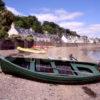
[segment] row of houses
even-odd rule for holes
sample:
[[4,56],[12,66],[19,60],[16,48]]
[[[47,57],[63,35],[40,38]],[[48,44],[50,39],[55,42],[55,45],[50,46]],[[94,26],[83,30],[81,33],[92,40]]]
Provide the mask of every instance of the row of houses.
[[100,43],[100,39],[98,38],[89,38],[86,36],[79,36],[81,37],[73,36],[69,36],[63,35],[61,39],[64,43]]
[[32,35],[34,37],[34,41],[40,42],[38,41],[42,42],[40,41],[47,42],[52,42],[50,41],[54,42],[57,42],[59,40],[60,42],[60,38],[56,35],[43,34],[39,33],[35,33],[34,30],[31,29],[33,28],[27,29],[15,27],[14,23],[13,22],[9,31],[8,32],[9,37],[10,36],[15,35],[19,35],[23,36]]
[[31,29],[33,28],[27,29],[15,27],[14,23],[12,23],[11,28],[8,32],[9,36],[14,35],[12,34],[16,35],[20,35],[23,36],[32,35],[34,37],[34,41],[41,42],[48,42],[48,43],[52,42],[53,44],[56,43],[100,43],[100,39],[94,38],[96,39],[92,38],[89,38],[85,36],[79,36],[81,37],[73,36],[66,36],[64,33],[61,38],[57,35],[43,34],[39,33],[35,33],[34,30]]

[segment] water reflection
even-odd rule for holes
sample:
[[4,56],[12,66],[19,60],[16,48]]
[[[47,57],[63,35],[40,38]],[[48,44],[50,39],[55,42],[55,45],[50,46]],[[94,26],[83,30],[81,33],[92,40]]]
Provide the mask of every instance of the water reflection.
[[88,54],[89,56],[97,61],[100,61],[100,50],[94,50],[92,51],[88,51]]

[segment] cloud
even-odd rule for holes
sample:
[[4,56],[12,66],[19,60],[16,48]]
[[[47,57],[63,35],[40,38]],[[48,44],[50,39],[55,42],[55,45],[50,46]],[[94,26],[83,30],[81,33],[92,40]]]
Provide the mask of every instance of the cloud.
[[78,17],[79,18],[85,14],[82,12],[76,12],[78,11],[74,12],[67,12],[66,10],[62,9],[50,10],[52,9],[42,8],[44,9],[39,9],[38,12],[34,13],[31,13],[31,15],[35,15],[39,20],[40,21],[42,22],[45,21],[55,22],[56,23],[62,27],[66,28],[67,29],[71,29],[69,30],[75,31],[80,35],[85,35],[89,37],[100,37],[100,24],[90,24],[88,25],[87,23],[76,21]]
[[7,10],[11,11],[13,14],[18,15],[24,15],[22,13],[18,11],[14,8],[12,7],[6,6]]
[[90,24],[92,25],[87,25],[81,29],[81,33],[83,31],[87,36],[92,37],[99,37],[100,39],[100,24]]
[[[91,37],[100,37],[100,24],[93,24],[87,25],[86,23],[82,22],[80,22],[76,21],[76,19],[84,15],[84,13],[80,12],[67,12],[67,11],[63,9],[53,10],[46,8],[42,8],[44,9],[38,9],[37,12],[31,13],[29,14],[32,15],[33,15],[37,17],[39,21],[44,22],[42,21],[47,21],[54,22],[58,24],[62,27],[66,28],[67,30],[67,28],[71,30],[75,31],[80,35],[85,35]],[[16,15],[25,15],[23,14],[15,9],[15,8],[7,6],[6,7],[7,9]]]
[[37,17],[39,21],[44,22],[42,21],[47,21],[56,22],[57,20],[57,16],[54,15],[50,13],[44,13],[46,14],[39,13],[41,14],[32,14],[35,15]]
[[58,23],[61,27],[73,29],[71,30],[76,30],[74,29],[79,28],[85,25],[83,24],[85,23],[79,22],[74,22],[76,21],[68,22],[64,22],[66,21],[59,23]]
[[53,10],[47,9],[43,9],[38,13],[31,13],[31,15],[35,15],[39,20],[39,21],[43,22],[44,21],[57,22],[55,23],[68,20],[73,20],[78,17],[82,16],[84,14],[81,12],[67,12],[67,11],[63,9]]
[[85,35],[89,37],[100,37],[100,33],[99,35],[100,31],[100,24],[93,24],[87,25],[86,23],[82,22],[62,22],[58,24],[61,25],[59,26],[70,29],[71,30],[75,31],[80,35]]
[[100,24],[94,24],[89,26],[89,31],[90,29],[93,33],[97,32],[100,32]]

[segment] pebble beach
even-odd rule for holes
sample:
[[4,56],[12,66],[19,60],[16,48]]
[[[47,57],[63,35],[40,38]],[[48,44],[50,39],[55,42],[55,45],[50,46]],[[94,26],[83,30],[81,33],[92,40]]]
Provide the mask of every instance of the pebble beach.
[[[100,82],[96,83],[80,85],[70,85],[64,84],[66,85],[56,84],[52,84],[40,82],[34,81],[29,80],[16,77],[15,77],[11,75],[7,75],[0,71],[0,100],[100,100]],[[83,61],[87,61],[96,62],[95,59],[93,59],[84,54],[81,50],[85,48],[83,47],[52,47],[48,49],[46,54],[39,55],[35,54],[30,55],[30,56],[37,57],[37,56],[40,57],[45,58],[49,57],[57,59],[64,59],[68,60],[69,59],[68,56],[69,54],[73,54],[78,60]],[[0,50],[0,55],[6,56],[11,54],[18,53],[18,51],[16,50],[10,51],[12,50]],[[90,47],[84,47],[90,50],[90,49],[94,49]],[[27,58],[27,55],[26,56]]]

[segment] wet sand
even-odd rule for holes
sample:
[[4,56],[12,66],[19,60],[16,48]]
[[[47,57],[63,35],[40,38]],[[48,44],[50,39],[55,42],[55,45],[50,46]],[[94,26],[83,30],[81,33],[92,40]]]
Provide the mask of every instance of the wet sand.
[[[91,100],[100,100],[100,83],[89,84],[81,85],[59,85],[37,82],[15,77],[11,75],[5,75],[4,73],[0,73],[0,100]],[[80,50],[84,48],[82,47],[78,47],[80,48],[74,47],[69,47],[71,48],[65,47],[60,47],[54,48],[56,47],[52,47],[48,49],[46,54],[39,54],[25,55],[26,57],[31,56],[29,57],[35,56],[33,57],[47,58],[49,57],[59,59],[69,59],[69,54],[71,54],[72,53],[75,57],[81,61],[91,61],[91,58],[84,54],[84,53]],[[4,55],[6,56],[10,54],[14,54],[19,52],[15,50],[13,51],[6,50],[8,51],[0,51],[0,55]],[[85,91],[82,87],[85,86],[91,89],[95,94],[96,92],[96,96],[93,96],[93,94]],[[92,60],[95,62],[95,61],[93,58]]]

